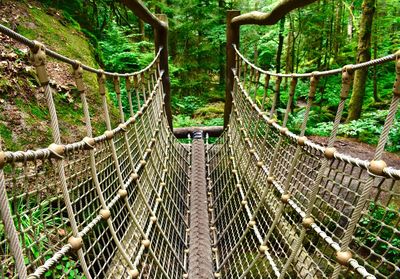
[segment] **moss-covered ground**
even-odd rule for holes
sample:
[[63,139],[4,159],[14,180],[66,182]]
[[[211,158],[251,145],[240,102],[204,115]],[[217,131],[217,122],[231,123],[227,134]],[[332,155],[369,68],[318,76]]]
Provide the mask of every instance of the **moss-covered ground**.
[[[28,51],[27,47],[0,34],[0,50],[1,54],[0,69],[0,131],[2,150],[9,150],[28,149],[44,147],[52,142],[49,115],[43,91],[39,86],[35,72],[28,60]],[[0,9],[1,23],[11,28],[30,39],[42,42],[49,48],[63,55],[98,69],[94,51],[88,40],[81,31],[78,23],[69,18],[65,18],[62,13],[56,10],[43,7],[40,3],[33,1],[3,1]],[[47,68],[53,89],[53,94],[57,110],[63,142],[67,143],[78,140],[85,136],[82,107],[79,95],[75,89],[70,65],[48,58]],[[87,96],[91,114],[94,134],[101,134],[105,129],[101,100],[97,87],[97,78],[95,74],[85,73],[84,80],[87,90]],[[117,108],[110,106],[111,115],[114,120],[118,117]]]

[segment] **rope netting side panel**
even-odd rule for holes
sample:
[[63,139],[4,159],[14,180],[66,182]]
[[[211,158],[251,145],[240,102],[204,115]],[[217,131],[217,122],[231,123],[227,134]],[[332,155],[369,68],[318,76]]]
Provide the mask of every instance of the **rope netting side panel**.
[[[400,235],[400,171],[387,166],[381,158],[398,108],[400,96],[400,55],[393,55],[366,65],[345,66],[342,70],[298,75],[288,75],[290,86],[287,107],[283,114],[277,110],[277,96],[281,88],[282,77],[273,75],[256,67],[243,57],[236,48],[236,68],[232,69],[234,74],[233,104],[229,125],[223,135],[213,145],[208,145],[207,152],[208,179],[210,200],[213,210],[211,214],[211,228],[216,274],[223,278],[398,278],[400,274],[400,247],[396,241]],[[354,69],[385,62],[396,60],[395,82],[392,101],[373,160],[361,160],[338,152],[333,147],[346,100],[350,92]],[[340,93],[340,101],[327,147],[317,144],[305,137],[310,110],[317,93],[317,84],[322,76],[337,74],[342,72],[342,87]],[[298,135],[291,132],[286,128],[296,91],[298,77],[310,78],[310,87],[302,125]],[[268,87],[273,80],[274,93],[269,93]]]
[[[190,148],[179,143],[170,131],[165,111],[162,75],[159,65],[160,50],[152,63],[142,71],[124,75],[95,71],[98,76],[99,96],[103,101],[104,120],[107,130],[103,135],[93,137],[92,132],[90,106],[86,97],[86,89],[81,75],[93,73],[83,71],[88,67],[71,60],[72,72],[81,100],[82,116],[85,121],[86,135],[81,141],[65,144],[61,142],[57,116],[58,105],[53,100],[54,89],[49,83],[49,77],[46,71],[46,49],[39,43],[32,41],[30,57],[46,95],[54,144],[39,150],[0,152],[0,200],[1,204],[0,235],[0,278],[182,278],[187,272],[188,193],[190,188],[189,167],[191,163]],[[111,77],[119,104],[120,124],[112,128],[108,108],[106,87],[107,77]],[[125,78],[129,108],[123,108],[119,77]]]

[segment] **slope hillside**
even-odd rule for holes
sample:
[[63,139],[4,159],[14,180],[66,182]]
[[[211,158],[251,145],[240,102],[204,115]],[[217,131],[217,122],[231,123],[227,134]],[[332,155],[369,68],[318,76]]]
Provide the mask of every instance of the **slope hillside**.
[[[34,68],[29,63],[27,55],[28,51],[27,47],[1,34],[0,35],[0,133],[3,150],[29,149],[46,146],[52,142],[50,127],[49,116],[43,91],[39,86]],[[94,57],[94,53],[87,39],[80,30],[79,24],[70,19],[66,19],[60,11],[44,8],[40,3],[33,1],[26,2],[8,1],[2,1],[0,5],[0,22],[25,36],[42,42],[51,49],[93,67],[98,67]],[[85,134],[80,99],[75,89],[70,66],[48,57],[47,69],[54,89],[54,94],[63,142],[69,142],[81,139]],[[96,76],[92,74],[84,74],[84,80],[88,90],[88,100],[90,107],[95,135],[105,130],[103,121],[101,101],[98,94]],[[117,112],[113,106],[111,110],[112,118],[116,120]]]

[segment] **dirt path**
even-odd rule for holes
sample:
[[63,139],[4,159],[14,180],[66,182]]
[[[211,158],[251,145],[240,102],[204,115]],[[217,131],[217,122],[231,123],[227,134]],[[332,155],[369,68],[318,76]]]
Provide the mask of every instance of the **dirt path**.
[[[338,138],[335,143],[334,146],[338,151],[347,155],[350,155],[357,158],[365,160],[372,160],[375,152],[375,146],[360,142],[355,139],[347,138]],[[389,166],[400,170],[400,155],[393,153],[385,152],[383,159],[387,164]],[[325,137],[313,136],[308,137],[315,142],[320,144],[326,146],[327,143],[329,139]]]

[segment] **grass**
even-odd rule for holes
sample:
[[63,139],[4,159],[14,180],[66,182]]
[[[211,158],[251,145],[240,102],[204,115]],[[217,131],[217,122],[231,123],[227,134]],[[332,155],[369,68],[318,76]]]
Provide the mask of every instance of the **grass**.
[[1,137],[4,142],[5,146],[12,150],[16,150],[20,148],[20,145],[16,143],[15,142],[12,135],[12,131],[5,125],[6,124],[0,123],[0,133]]
[[19,98],[16,98],[15,101],[16,106],[22,111],[24,111],[29,114],[32,118],[32,121],[37,120],[47,120],[49,116],[48,117],[48,112],[47,108],[43,107],[36,103],[32,102],[26,103],[23,99]]

